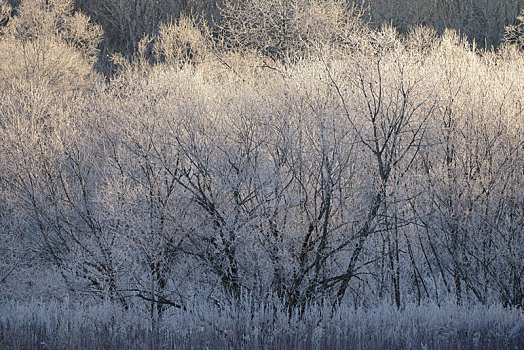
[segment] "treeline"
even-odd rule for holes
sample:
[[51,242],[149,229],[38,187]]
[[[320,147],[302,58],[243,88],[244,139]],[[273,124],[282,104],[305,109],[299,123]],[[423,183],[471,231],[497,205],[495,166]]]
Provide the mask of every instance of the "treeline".
[[291,313],[318,302],[367,306],[387,300],[398,307],[413,302],[500,303],[521,308],[524,304],[524,127],[523,116],[524,56],[518,43],[522,38],[519,25],[506,29],[513,38],[497,50],[480,50],[453,31],[438,32],[428,27],[413,27],[402,35],[391,25],[374,29],[366,24],[364,10],[335,0],[289,1],[224,2],[221,12],[223,37],[188,16],[160,26],[155,36],[137,37],[134,59],[119,54],[111,57],[117,72],[108,80],[95,71],[99,44],[104,40],[102,28],[77,10],[71,0],[25,0],[13,12],[1,1],[4,23],[0,38],[0,198],[1,236],[0,289],[3,297],[19,298],[71,296],[113,300],[128,308],[137,299],[148,302],[157,318],[169,307],[187,311],[195,293],[222,307],[247,295],[256,299],[277,296]]
[[[309,8],[308,15],[317,19],[326,15],[325,11],[319,10],[318,6],[328,7],[334,1],[318,0],[155,0],[75,0],[73,4],[75,11],[80,11],[88,16],[103,29],[104,35],[100,47],[97,69],[105,74],[114,72],[110,57],[117,52],[128,58],[136,57],[140,41],[146,36],[155,37],[161,30],[162,26],[177,21],[181,16],[192,17],[201,24],[205,24],[217,35],[223,32],[224,26],[228,19],[224,9],[236,6],[251,10],[273,11],[284,17],[297,11],[298,7]],[[336,0],[337,5],[355,6],[361,9],[363,20],[375,29],[386,23],[391,24],[401,32],[407,32],[411,26],[420,25],[431,27],[441,34],[447,29],[453,29],[475,42],[478,47],[497,47],[504,41],[505,27],[517,24],[516,18],[524,4],[523,0],[409,0],[405,1],[395,0]],[[3,2],[10,5],[16,14],[21,0],[4,0]]]

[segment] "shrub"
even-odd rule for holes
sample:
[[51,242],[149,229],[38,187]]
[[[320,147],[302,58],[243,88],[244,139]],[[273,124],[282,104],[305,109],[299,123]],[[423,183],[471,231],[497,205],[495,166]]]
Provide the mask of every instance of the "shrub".
[[518,22],[517,24],[508,26],[506,27],[504,37],[504,41],[506,44],[515,45],[520,49],[524,49],[524,9],[522,9],[519,16],[516,18]]
[[188,15],[192,13],[203,16],[209,21],[216,13],[215,0],[161,0],[157,1],[147,0],[91,0],[89,1],[78,1],[80,9],[90,16],[104,28],[105,36],[102,50],[104,54],[111,54],[115,52],[120,52],[126,57],[131,57],[136,53],[140,41],[145,35],[152,36],[157,33],[161,24],[175,21],[182,15]]
[[208,53],[208,48],[207,41],[198,27],[193,18],[182,15],[176,23],[172,22],[168,24],[161,24],[159,30],[157,39],[153,49],[157,61],[166,63],[172,65],[179,66],[188,63],[199,63],[203,61]]
[[85,80],[91,73],[97,54],[97,46],[101,39],[102,33],[100,27],[90,22],[89,18],[79,13],[73,13],[73,0],[24,0],[18,8],[17,15],[10,19],[0,38],[0,77],[10,86],[20,88],[21,86],[42,87],[61,90],[69,90]]
[[221,10],[222,22],[221,26],[231,47],[254,49],[273,59],[288,61],[293,61],[303,56],[313,48],[336,43],[340,45],[349,44],[351,40],[351,36],[357,29],[361,29],[360,8],[348,6],[345,1],[335,0],[249,0],[245,1],[235,0],[226,0]]
[[10,5],[5,1],[7,0],[0,0],[0,28],[6,24],[10,15],[12,9]]

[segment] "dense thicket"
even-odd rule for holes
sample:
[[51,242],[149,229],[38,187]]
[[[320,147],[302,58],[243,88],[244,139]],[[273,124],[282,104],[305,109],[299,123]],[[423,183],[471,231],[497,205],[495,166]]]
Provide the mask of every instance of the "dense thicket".
[[[101,49],[99,69],[107,73],[111,72],[111,62],[107,59],[115,52],[120,52],[130,58],[137,52],[139,41],[146,35],[156,35],[159,31],[160,26],[178,18],[182,15],[192,15],[208,23],[217,34],[224,23],[223,10],[228,3],[249,8],[256,8],[262,6],[266,11],[269,7],[280,8],[281,13],[292,11],[296,4],[304,4],[309,10],[309,16],[314,17],[326,15],[325,11],[318,10],[313,3],[326,3],[326,1],[301,0],[299,1],[277,0],[163,0],[159,1],[147,0],[74,0],[75,8],[90,16],[93,21],[103,27],[105,34]],[[522,0],[377,0],[338,0],[344,3],[362,8],[364,17],[373,27],[378,28],[384,23],[390,23],[402,32],[407,32],[412,25],[423,25],[432,27],[441,33],[446,29],[453,29],[476,41],[478,46],[485,47],[498,46],[503,40],[505,27],[516,24],[515,19],[524,4]],[[15,8],[20,4],[20,0],[3,0]]]
[[[128,309],[147,304],[154,323],[170,308],[190,313],[196,296],[224,311],[246,296],[262,304],[277,299],[290,316],[320,302],[336,310],[340,305],[371,306],[387,302],[401,308],[413,303],[499,304],[515,307],[524,307],[524,61],[521,19],[506,29],[506,43],[496,50],[480,50],[454,31],[415,26],[401,34],[389,24],[376,29],[365,24],[365,11],[339,0],[222,2],[220,36],[191,16],[182,16],[153,30],[137,29],[127,37],[111,32],[103,39],[103,29],[75,9],[71,0],[24,0],[13,13],[5,0],[0,2],[3,25],[0,34],[0,276],[0,296],[16,300],[64,298],[81,301],[106,299]],[[125,51],[136,52],[133,60],[114,54],[115,74],[106,80],[94,70],[98,49],[128,44],[135,40]],[[100,18],[116,12],[98,3],[84,2]]]
[[[76,6],[104,27],[106,34],[104,46],[104,53],[110,53],[115,50],[129,54],[136,52],[139,41],[144,34],[152,35],[157,33],[160,24],[177,18],[182,14],[193,14],[205,20],[214,27],[221,27],[224,19],[222,10],[229,2],[252,9],[262,5],[266,11],[269,7],[280,7],[281,12],[292,11],[296,4],[304,4],[309,10],[308,15],[312,17],[323,16],[325,12],[315,7],[315,3],[330,3],[325,1],[254,0],[208,0],[204,1],[186,0],[165,0],[161,1],[141,0],[128,1],[114,0],[107,1],[91,0],[76,0]],[[523,0],[437,0],[410,0],[406,1],[392,0],[344,0],[338,1],[363,8],[365,17],[374,27],[379,27],[384,23],[389,23],[404,32],[414,25],[423,25],[433,27],[440,33],[447,29],[455,29],[478,43],[479,46],[498,46],[502,41],[505,26],[515,24],[515,19],[524,4]]]

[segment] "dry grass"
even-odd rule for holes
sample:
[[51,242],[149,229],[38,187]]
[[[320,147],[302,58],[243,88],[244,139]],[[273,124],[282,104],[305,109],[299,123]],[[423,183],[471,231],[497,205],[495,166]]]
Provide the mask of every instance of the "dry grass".
[[314,349],[382,349],[403,348],[407,349],[476,348],[518,348],[524,339],[522,331],[524,326],[521,311],[503,309],[499,306],[485,307],[457,307],[453,305],[439,307],[435,305],[415,306],[409,305],[403,310],[393,310],[386,305],[367,310],[344,308],[332,313],[329,307],[317,306],[310,308],[305,314],[288,317],[285,311],[266,305],[255,306],[246,301],[239,307],[222,311],[215,310],[213,306],[201,303],[190,312],[171,311],[162,322],[157,333],[152,333],[150,324],[147,320],[147,312],[138,310],[126,311],[111,305],[80,307],[65,303],[4,304],[1,309],[0,324],[0,343],[3,349],[67,349],[90,348],[104,349],[123,348],[129,349],[162,348],[192,349],[196,348],[231,349],[301,348]]

